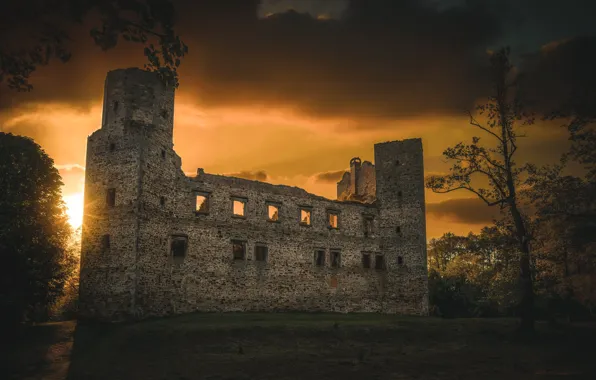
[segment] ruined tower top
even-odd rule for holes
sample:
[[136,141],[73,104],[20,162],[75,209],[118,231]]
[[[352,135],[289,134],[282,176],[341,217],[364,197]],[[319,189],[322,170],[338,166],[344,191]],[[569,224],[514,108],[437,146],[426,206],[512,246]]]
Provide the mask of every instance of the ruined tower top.
[[360,166],[362,161],[361,160],[359,157],[355,157],[350,160],[350,167],[359,166]]
[[374,165],[368,161],[362,161],[359,157],[355,157],[350,160],[350,170],[345,172],[340,180],[337,184],[337,199],[341,201],[346,201],[346,200],[370,203],[375,199],[375,174]]
[[133,128],[137,126],[149,127],[163,136],[163,138],[171,140],[173,131],[174,87],[165,85],[156,73],[150,72],[136,68],[128,68],[110,71],[107,75],[104,90],[104,101],[102,129],[108,129],[111,135],[123,135],[126,128]]

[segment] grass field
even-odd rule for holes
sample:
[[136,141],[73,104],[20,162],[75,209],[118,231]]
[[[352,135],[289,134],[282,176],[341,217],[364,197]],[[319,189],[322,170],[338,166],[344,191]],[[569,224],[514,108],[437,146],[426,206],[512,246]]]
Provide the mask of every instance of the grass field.
[[244,379],[506,379],[596,379],[596,326],[587,324],[565,326],[556,330],[539,323],[537,337],[531,342],[517,340],[513,332],[517,321],[502,319],[468,319],[446,320],[431,318],[413,318],[377,315],[299,314],[196,314],[124,325],[90,325],[73,321],[35,326],[20,333],[19,343],[6,353],[3,372],[16,379]]

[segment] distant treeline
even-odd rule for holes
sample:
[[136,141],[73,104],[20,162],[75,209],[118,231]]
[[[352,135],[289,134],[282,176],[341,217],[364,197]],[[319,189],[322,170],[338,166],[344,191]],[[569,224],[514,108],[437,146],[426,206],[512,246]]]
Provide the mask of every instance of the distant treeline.
[[[446,233],[440,238],[431,240],[428,249],[429,290],[432,315],[450,318],[461,317],[518,317],[519,294],[518,290],[519,264],[519,255],[515,241],[503,222],[495,226],[482,228],[481,233],[462,236]],[[596,319],[596,225],[593,220],[578,218],[575,224],[570,223],[568,218],[535,222],[534,252],[532,261],[535,295],[535,311],[537,319],[548,320],[579,320]]]

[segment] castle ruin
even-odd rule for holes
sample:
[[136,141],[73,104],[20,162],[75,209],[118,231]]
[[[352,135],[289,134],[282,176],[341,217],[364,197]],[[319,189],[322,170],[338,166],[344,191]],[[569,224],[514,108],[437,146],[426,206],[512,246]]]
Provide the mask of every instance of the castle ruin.
[[372,312],[421,315],[428,314],[428,300],[423,156],[421,139],[413,139],[374,144],[374,164],[355,158],[339,183],[337,200],[330,200],[298,188],[206,173],[200,168],[192,178],[181,171],[181,159],[173,149],[174,89],[166,87],[156,75],[139,69],[123,69],[109,72],[105,83],[102,126],[88,137],[87,149],[80,282],[80,313],[83,318],[116,321],[201,311],[287,311]]

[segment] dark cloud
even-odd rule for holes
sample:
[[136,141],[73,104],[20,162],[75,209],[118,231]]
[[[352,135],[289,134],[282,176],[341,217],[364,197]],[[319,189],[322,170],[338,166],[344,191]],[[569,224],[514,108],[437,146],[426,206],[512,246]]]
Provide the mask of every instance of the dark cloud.
[[[191,52],[181,67],[181,95],[189,95],[200,100],[201,106],[255,105],[260,104],[296,106],[305,113],[318,116],[390,117],[404,115],[416,115],[426,112],[448,113],[467,108],[482,88],[484,53],[485,45],[497,36],[498,24],[482,7],[456,8],[440,11],[418,5],[416,1],[394,0],[351,0],[346,16],[340,20],[318,20],[309,15],[290,11],[262,19],[257,17],[259,2],[255,0],[214,0],[188,1],[178,0],[179,31],[188,44]],[[117,67],[140,66],[144,60],[141,46],[122,46],[105,54],[93,45],[86,29],[75,30],[74,55],[72,61],[64,65],[57,63],[42,69],[33,77],[34,92],[1,100],[3,107],[26,101],[44,101],[51,100],[88,105],[89,101],[100,99],[106,71]]]
[[228,174],[229,176],[234,177],[242,178],[251,180],[260,181],[265,181],[269,178],[267,173],[264,171],[242,171],[240,172]]
[[535,109],[546,112],[558,110],[577,113],[585,116],[596,117],[596,36],[585,36],[555,41],[543,47],[539,52],[526,56],[522,68],[527,76],[524,83],[524,90],[527,101]]
[[[263,11],[258,0],[174,0],[179,16],[178,30],[191,49],[182,66],[180,94],[194,100],[202,107],[246,105],[290,106],[317,117],[349,117],[366,120],[436,114],[459,114],[472,107],[473,100],[487,93],[486,48],[506,42],[507,30],[517,30],[523,25],[531,25],[552,40],[549,30],[558,29],[556,39],[566,36],[564,31],[587,32],[594,27],[578,28],[566,21],[552,23],[559,13],[571,20],[575,14],[579,24],[593,25],[584,21],[586,12],[573,7],[589,4],[584,0],[561,2],[479,0],[442,2],[439,8],[433,0],[346,0],[347,7],[341,19],[318,20],[310,14],[290,11],[263,18],[257,16]],[[61,101],[84,106],[101,99],[106,71],[120,67],[143,66],[142,46],[122,44],[106,54],[94,46],[85,27],[74,30],[73,60],[65,65],[57,63],[39,70],[33,78],[35,89],[32,93],[0,97],[0,109],[30,101]],[[530,30],[516,36],[519,48],[533,36]],[[541,65],[531,64],[537,71],[551,72],[552,65],[543,70]],[[311,1],[309,7],[314,13],[322,8]],[[269,1],[291,5],[292,1]]]
[[481,200],[477,198],[463,198],[461,199],[453,199],[437,203],[427,203],[426,208],[427,212],[438,218],[447,219],[451,221],[459,223],[480,224],[491,224],[493,220],[498,214],[498,209],[493,207],[489,207]]
[[497,35],[498,25],[482,8],[459,8],[441,12],[417,5],[415,1],[353,0],[344,19],[319,21],[308,15],[291,11],[251,22],[246,21],[238,25],[227,22],[224,16],[214,16],[222,22],[212,23],[207,13],[195,20],[197,27],[192,33],[196,37],[197,54],[201,54],[201,66],[192,68],[197,77],[186,79],[202,83],[197,88],[203,104],[211,105],[230,104],[282,104],[300,107],[302,111],[319,116],[389,117],[420,114],[426,112],[449,113],[467,108],[482,89],[485,44]]
[[262,0],[259,9],[258,13],[260,17],[265,17],[267,14],[285,12],[291,9],[298,11],[298,12],[309,13],[314,16],[320,16],[334,18],[341,17],[348,5],[348,0],[275,0]]
[[345,172],[346,174],[346,170],[341,170],[337,171],[333,171],[318,173],[314,175],[314,178],[315,182],[320,183],[336,183],[341,180],[341,179]]
[[476,0],[490,4],[491,10],[501,21],[503,32],[498,44],[511,46],[515,55],[521,55],[535,51],[541,46],[560,39],[588,35],[596,34],[596,25],[593,21],[593,16],[596,12],[596,3],[592,0]]

